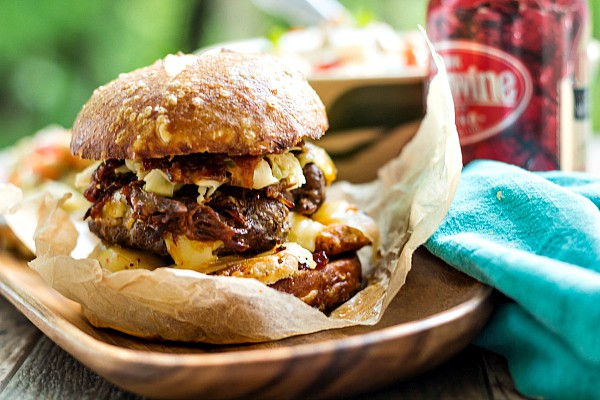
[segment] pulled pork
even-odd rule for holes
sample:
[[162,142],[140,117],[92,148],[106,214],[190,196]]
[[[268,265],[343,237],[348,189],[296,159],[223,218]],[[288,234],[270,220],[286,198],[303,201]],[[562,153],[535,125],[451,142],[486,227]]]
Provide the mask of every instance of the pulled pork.
[[[164,233],[183,235],[193,240],[210,241],[219,240],[224,243],[218,254],[256,254],[267,250],[285,241],[290,228],[286,219],[290,210],[309,215],[315,212],[324,201],[325,191],[325,179],[320,169],[313,164],[307,164],[303,169],[307,183],[294,191],[287,191],[283,184],[275,185],[259,190],[223,185],[203,203],[197,203],[197,187],[192,183],[200,179],[225,180],[227,158],[223,155],[198,154],[164,159],[142,160],[144,170],[160,169],[166,173],[170,180],[183,185],[171,198],[144,191],[144,183],[132,172],[116,172],[125,162],[120,160],[108,160],[102,163],[92,176],[92,182],[84,194],[92,204],[86,215],[91,231],[108,242],[145,250],[161,255],[167,255],[166,246],[162,237]],[[125,213],[116,217],[103,211],[115,201],[125,202]]]

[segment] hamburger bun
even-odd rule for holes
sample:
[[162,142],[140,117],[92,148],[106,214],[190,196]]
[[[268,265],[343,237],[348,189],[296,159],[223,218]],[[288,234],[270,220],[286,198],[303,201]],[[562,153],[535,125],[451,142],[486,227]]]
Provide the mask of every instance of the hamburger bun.
[[207,152],[234,155],[261,155],[281,152],[301,142],[304,138],[319,139],[329,126],[323,103],[301,74],[283,65],[276,57],[264,55],[251,55],[225,51],[196,55],[170,55],[150,66],[120,75],[118,79],[96,89],[75,120],[71,148],[73,154],[85,159],[139,159]]

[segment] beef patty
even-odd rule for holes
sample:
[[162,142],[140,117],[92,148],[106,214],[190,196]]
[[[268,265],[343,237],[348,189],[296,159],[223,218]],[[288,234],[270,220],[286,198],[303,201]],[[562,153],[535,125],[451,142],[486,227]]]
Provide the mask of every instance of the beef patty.
[[175,198],[168,198],[144,191],[138,182],[133,182],[117,190],[117,195],[103,204],[96,203],[101,207],[111,206],[110,202],[117,198],[126,202],[125,213],[117,219],[105,216],[102,210],[91,212],[92,218],[88,223],[91,231],[108,242],[145,250],[161,255],[167,255],[166,247],[162,235],[167,232],[177,235],[183,235],[192,240],[207,241],[221,240],[224,244],[219,251],[220,255],[238,253],[253,254],[268,250],[285,239],[289,230],[287,219],[289,210],[284,203],[266,196],[263,192],[240,188],[226,187],[216,192],[209,201],[199,205],[194,198],[183,193]]

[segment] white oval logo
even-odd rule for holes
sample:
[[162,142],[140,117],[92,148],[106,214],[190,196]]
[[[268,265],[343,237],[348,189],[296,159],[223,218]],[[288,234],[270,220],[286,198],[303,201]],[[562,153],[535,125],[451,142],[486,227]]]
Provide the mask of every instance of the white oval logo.
[[530,102],[533,91],[533,84],[531,76],[525,65],[518,59],[510,54],[495,48],[468,41],[445,41],[436,45],[436,49],[444,59],[455,105],[456,123],[460,136],[461,144],[465,145],[478,142],[498,134],[511,125],[520,117]]

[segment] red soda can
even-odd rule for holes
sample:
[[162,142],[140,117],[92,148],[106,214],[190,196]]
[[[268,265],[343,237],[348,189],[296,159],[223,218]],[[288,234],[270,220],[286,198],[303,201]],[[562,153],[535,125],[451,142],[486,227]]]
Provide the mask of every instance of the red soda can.
[[586,49],[589,32],[589,15],[587,1],[580,0],[430,0],[427,13],[427,32],[439,54],[444,58],[455,105],[457,125],[465,164],[475,159],[490,159],[507,162],[532,170],[585,170],[585,142],[589,125],[589,112],[587,88],[587,60]]

